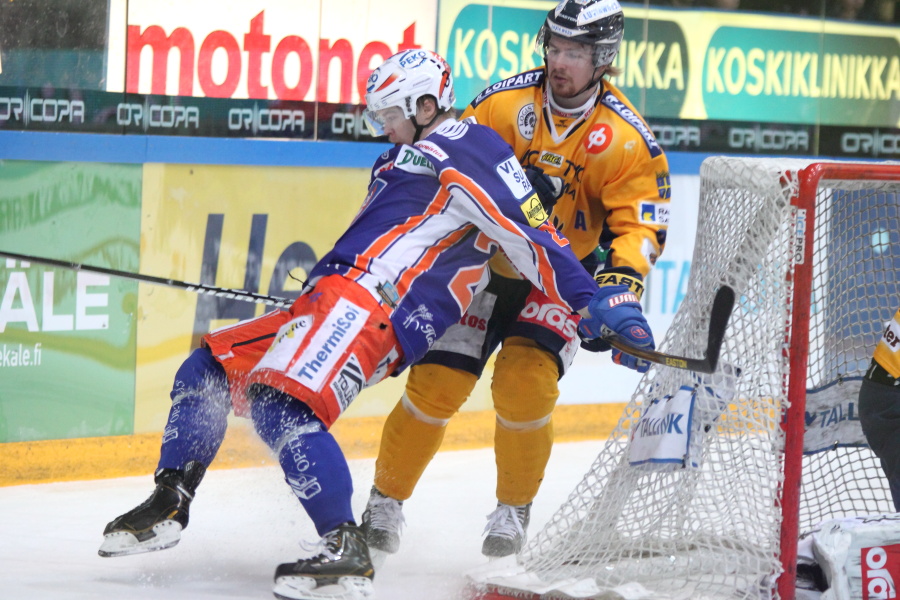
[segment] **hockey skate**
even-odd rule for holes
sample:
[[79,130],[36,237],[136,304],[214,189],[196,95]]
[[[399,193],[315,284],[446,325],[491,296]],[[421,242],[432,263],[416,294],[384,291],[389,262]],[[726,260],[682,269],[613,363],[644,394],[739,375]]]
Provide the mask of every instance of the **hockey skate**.
[[180,540],[180,532],[187,527],[189,519],[189,507],[197,487],[202,479],[206,469],[201,463],[194,461],[187,464],[184,470],[168,469],[160,469],[155,476],[156,488],[147,500],[135,508],[111,521],[104,530],[104,540],[98,552],[102,557],[114,557],[162,550],[175,546]]
[[488,516],[488,523],[485,529],[486,537],[483,543],[482,554],[491,558],[502,557],[518,553],[526,542],[526,530],[529,524],[531,503],[523,506],[511,506],[498,502],[497,508]]
[[363,513],[361,528],[366,538],[372,560],[376,568],[380,568],[387,556],[395,553],[399,550],[400,540],[400,532],[405,522],[402,512],[402,502],[384,495],[373,486],[370,495],[366,508]]
[[276,597],[285,600],[362,600],[372,597],[374,570],[363,533],[355,524],[345,523],[328,533],[322,539],[322,553],[312,557],[279,565],[276,570],[273,592]]

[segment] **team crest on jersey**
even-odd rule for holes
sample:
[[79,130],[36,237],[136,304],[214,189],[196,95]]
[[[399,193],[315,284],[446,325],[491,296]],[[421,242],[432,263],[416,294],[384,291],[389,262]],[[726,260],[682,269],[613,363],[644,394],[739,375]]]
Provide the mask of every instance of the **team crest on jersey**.
[[533,139],[536,123],[536,117],[533,103],[529,103],[522,107],[518,113],[517,120],[518,131],[522,137],[529,140]]
[[548,165],[556,167],[562,167],[565,158],[561,155],[553,153],[548,151],[541,152],[538,162]]
[[668,200],[671,196],[671,189],[670,172],[665,172],[663,173],[657,173],[656,176],[659,195],[660,198]]
[[584,140],[584,145],[588,153],[595,154],[599,154],[609,147],[613,138],[613,133],[612,129],[609,125],[600,123],[591,128]]
[[665,203],[647,202],[642,202],[640,206],[640,221],[643,223],[649,223],[668,226],[669,222],[669,205]]

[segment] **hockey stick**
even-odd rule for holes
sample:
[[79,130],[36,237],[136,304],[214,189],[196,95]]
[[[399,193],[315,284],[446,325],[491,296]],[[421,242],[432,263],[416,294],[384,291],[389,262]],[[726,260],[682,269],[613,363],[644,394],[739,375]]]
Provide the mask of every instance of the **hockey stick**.
[[[711,311],[707,348],[702,359],[687,358],[634,347],[623,338],[613,333],[603,336],[604,340],[617,349],[631,355],[651,362],[676,368],[704,373],[713,373],[716,367],[725,331],[734,303],[734,292],[729,286],[721,286],[716,294]],[[295,300],[260,294],[243,290],[238,290],[176,280],[47,258],[21,254],[0,250],[0,256],[22,261],[75,270],[98,273],[137,281],[182,289],[187,291],[257,303],[283,308],[291,306]]]
[[707,346],[702,359],[682,357],[639,348],[631,345],[623,338],[613,333],[606,335],[602,338],[615,348],[625,353],[647,361],[680,369],[710,374],[715,371],[729,318],[731,314],[735,300],[735,294],[731,287],[724,285],[717,290],[711,309]]
[[22,261],[69,269],[103,274],[148,283],[178,288],[193,292],[250,302],[259,303],[282,308],[290,307],[295,300],[270,296],[247,291],[222,288],[204,284],[193,283],[118,270],[93,266],[53,259],[21,254],[0,250],[0,256]]

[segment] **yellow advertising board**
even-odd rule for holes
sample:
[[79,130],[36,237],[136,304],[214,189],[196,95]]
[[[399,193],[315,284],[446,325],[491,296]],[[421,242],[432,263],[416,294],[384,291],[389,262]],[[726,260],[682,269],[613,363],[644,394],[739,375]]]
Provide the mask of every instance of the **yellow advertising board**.
[[[279,297],[299,293],[307,271],[333,244],[349,224],[363,200],[369,176],[368,169],[159,164],[144,165],[142,202],[140,271],[150,275],[250,291]],[[139,295],[135,412],[135,433],[162,431],[171,402],[169,394],[176,371],[205,331],[264,313],[265,305],[221,300],[176,289],[141,284]],[[405,375],[365,390],[349,409],[348,416],[387,415],[402,395]],[[471,403],[470,409],[489,405],[489,376],[477,394],[483,401]]]

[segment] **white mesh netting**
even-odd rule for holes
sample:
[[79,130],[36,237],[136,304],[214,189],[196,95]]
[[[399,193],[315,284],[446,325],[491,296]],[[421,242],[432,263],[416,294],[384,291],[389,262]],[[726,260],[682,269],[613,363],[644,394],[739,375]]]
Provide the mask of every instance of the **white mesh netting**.
[[[710,376],[656,366],[645,376],[592,467],[547,525],[528,542],[513,573],[487,572],[474,578],[497,589],[528,590],[544,597],[599,597],[603,591],[632,584],[658,598],[778,598],[773,582],[781,571],[780,554],[782,462],[785,438],[780,422],[788,403],[789,356],[798,346],[787,339],[793,308],[793,275],[796,264],[798,213],[791,201],[798,191],[797,172],[812,161],[713,157],[702,163],[699,217],[688,291],[659,350],[682,356],[698,356],[705,347],[711,301],[721,284],[732,286],[737,298],[724,341],[717,374]],[[826,181],[817,191],[808,371],[807,445],[800,505],[800,532],[808,531],[821,520],[846,515],[892,511],[892,505],[878,465],[867,448],[835,448],[835,444],[862,444],[855,408],[858,385],[878,338],[900,299],[900,221],[898,217],[899,182]],[[632,432],[650,401],[674,394],[681,386],[691,386],[695,392],[687,455],[684,463],[631,461]]]

